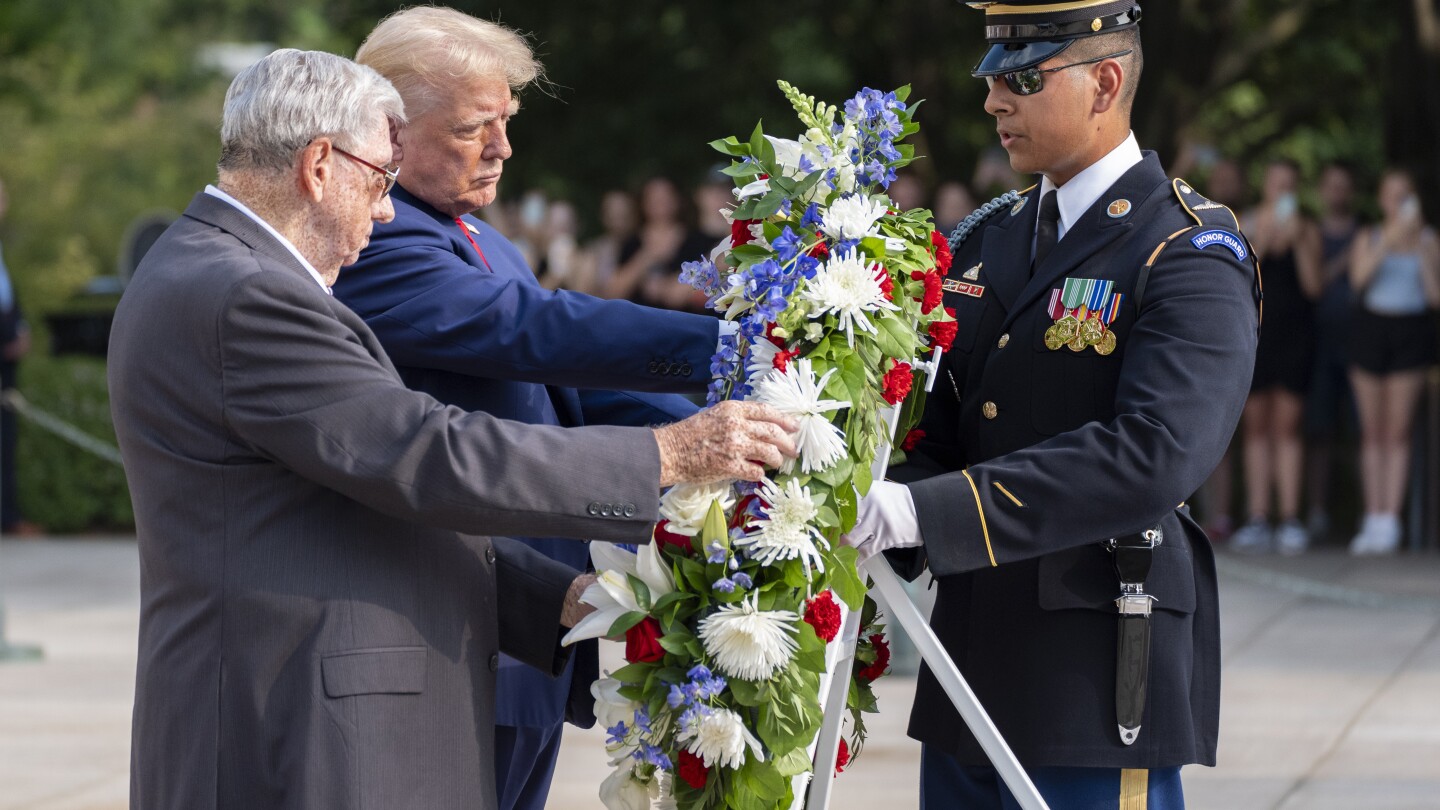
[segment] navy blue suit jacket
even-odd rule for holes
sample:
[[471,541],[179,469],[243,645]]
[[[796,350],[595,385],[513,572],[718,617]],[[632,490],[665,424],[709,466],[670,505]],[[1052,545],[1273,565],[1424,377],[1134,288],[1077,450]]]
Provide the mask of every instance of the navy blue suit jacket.
[[[671,312],[540,287],[519,251],[491,226],[469,215],[460,218],[467,229],[398,186],[392,192],[395,220],[378,225],[356,264],[343,270],[333,291],[373,329],[408,386],[465,409],[529,423],[574,426],[589,424],[646,425],[672,422],[693,413],[697,408],[678,393],[702,393],[709,380],[708,365],[717,343],[718,320],[705,316]],[[594,723],[588,687],[597,672],[593,643],[573,656],[573,672],[553,681],[514,661],[503,660],[497,687],[497,724],[520,726],[550,726],[567,717],[583,727]],[[586,544],[546,538],[521,538],[528,545],[579,570],[588,567]]]

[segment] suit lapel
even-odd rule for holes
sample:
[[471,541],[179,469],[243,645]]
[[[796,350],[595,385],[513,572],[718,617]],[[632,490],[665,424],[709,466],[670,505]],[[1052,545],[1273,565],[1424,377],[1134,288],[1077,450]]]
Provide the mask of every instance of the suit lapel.
[[288,249],[257,223],[232,205],[214,196],[202,192],[197,194],[185,211],[185,215],[228,232],[252,250],[274,260],[297,274],[309,283],[314,284],[315,280],[305,268]]
[[1012,313],[1026,285],[1031,258],[1033,237],[1038,213],[1038,185],[1024,198],[1024,204],[1017,213],[1007,217],[1000,223],[986,228],[983,236],[981,276],[1007,313]]
[[[1141,162],[1135,165],[1099,197],[1086,212],[1075,221],[1042,266],[1038,267],[1018,296],[1014,307],[1007,307],[1007,325],[1012,322],[1016,313],[1050,290],[1058,280],[1066,277],[1116,239],[1132,230],[1131,217],[1158,185],[1167,181],[1154,152],[1147,152]],[[1112,216],[1112,204],[1122,200],[1127,202],[1122,215]]]

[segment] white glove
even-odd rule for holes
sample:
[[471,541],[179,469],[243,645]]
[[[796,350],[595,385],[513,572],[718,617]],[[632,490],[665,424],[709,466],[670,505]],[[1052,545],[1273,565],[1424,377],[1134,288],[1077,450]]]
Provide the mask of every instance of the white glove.
[[914,503],[908,488],[901,484],[879,480],[873,484],[869,492],[858,504],[857,523],[852,531],[841,538],[841,542],[857,549],[859,553],[859,562],[863,563],[875,554],[890,549],[922,546],[923,542]]

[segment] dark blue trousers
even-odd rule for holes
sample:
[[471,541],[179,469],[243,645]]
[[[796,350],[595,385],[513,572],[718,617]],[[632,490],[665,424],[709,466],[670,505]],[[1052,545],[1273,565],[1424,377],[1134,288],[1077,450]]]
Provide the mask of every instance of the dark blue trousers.
[[[1051,810],[1185,810],[1179,767],[1145,771],[1126,771],[1104,768],[1040,767],[1026,770]],[[1019,810],[1020,806],[993,768],[960,765],[949,756],[925,746],[922,750],[921,785],[921,810]]]
[[544,810],[560,747],[563,726],[563,721],[551,727],[522,727],[498,725],[495,729],[495,758],[497,789],[500,810]]

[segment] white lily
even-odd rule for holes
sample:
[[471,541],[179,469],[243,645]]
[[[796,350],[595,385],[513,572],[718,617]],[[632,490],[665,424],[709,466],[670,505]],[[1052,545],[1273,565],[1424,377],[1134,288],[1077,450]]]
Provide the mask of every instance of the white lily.
[[623,763],[604,780],[600,787],[600,798],[607,810],[651,810],[652,795],[658,792],[654,782],[646,783],[639,781],[635,778],[633,765],[634,761],[630,760],[628,764]]
[[653,543],[640,546],[638,553],[632,553],[609,543],[597,542],[591,544],[591,557],[597,572],[597,580],[586,589],[579,599],[597,609],[577,623],[562,639],[562,644],[568,645],[584,640],[606,636],[616,620],[628,613],[642,611],[627,575],[634,575],[648,587],[652,600],[675,590],[673,577]]
[[751,197],[762,196],[768,193],[770,187],[768,178],[753,181],[735,191],[734,193],[738,200],[743,201]]

